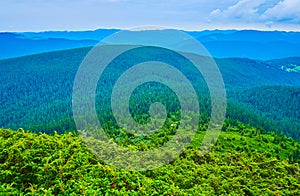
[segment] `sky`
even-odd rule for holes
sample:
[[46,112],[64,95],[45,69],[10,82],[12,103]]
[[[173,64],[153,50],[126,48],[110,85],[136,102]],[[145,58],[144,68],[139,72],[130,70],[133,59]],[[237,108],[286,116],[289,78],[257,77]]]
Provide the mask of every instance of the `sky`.
[[134,27],[152,25],[188,30],[225,29],[246,29],[271,30],[300,31],[300,0],[0,0],[0,31],[23,31],[72,30],[90,30],[102,28],[130,29]]

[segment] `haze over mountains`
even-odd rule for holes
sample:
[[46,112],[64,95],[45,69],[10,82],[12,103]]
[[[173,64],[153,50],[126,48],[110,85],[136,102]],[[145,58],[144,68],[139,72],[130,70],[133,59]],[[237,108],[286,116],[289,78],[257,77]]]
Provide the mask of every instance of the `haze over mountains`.
[[[300,56],[300,32],[263,31],[249,30],[244,30],[240,31],[234,30],[208,30],[206,31],[199,31],[189,32],[185,31],[203,44],[211,54],[214,57],[221,58],[236,57],[263,60],[277,59],[291,57]],[[99,41],[112,34],[118,31],[118,29],[100,29],[93,31],[59,31],[11,33],[0,33],[0,59],[10,58],[52,51],[76,48],[91,46],[96,45]]]

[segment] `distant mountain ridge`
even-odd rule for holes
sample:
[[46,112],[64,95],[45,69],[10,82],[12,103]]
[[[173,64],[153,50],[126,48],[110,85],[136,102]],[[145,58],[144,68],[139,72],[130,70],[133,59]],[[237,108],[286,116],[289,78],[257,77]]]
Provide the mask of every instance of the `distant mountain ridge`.
[[28,32],[18,33],[16,34],[20,34],[30,38],[34,37],[51,38],[61,38],[73,40],[92,40],[99,41],[108,36],[121,30],[117,29],[96,29],[98,30],[82,31],[55,31],[35,32]]
[[24,56],[46,52],[62,50],[69,49],[86,47],[95,45],[98,41],[90,40],[73,40],[62,38],[51,38],[37,37],[39,36],[33,37],[27,37],[21,34],[9,33],[0,33],[0,59],[12,58],[17,57]]
[[[234,57],[256,59],[260,60],[279,59],[297,56],[300,56],[300,32],[268,31],[244,30],[207,30],[203,31],[184,31],[202,43],[207,49],[213,57],[220,58],[227,58]],[[96,45],[100,40],[121,30],[118,29],[99,29],[92,31],[58,31],[34,32],[0,33],[0,59],[16,57],[52,51],[92,46]]]

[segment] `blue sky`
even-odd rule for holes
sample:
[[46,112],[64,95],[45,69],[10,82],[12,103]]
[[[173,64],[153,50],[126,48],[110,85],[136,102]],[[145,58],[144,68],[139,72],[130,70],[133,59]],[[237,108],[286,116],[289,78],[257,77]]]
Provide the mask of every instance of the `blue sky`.
[[34,31],[57,30],[82,30],[102,28],[120,28],[125,29],[145,25],[156,25],[189,30],[218,29],[247,29],[300,31],[300,0],[67,0],[2,0],[0,3],[0,31]]

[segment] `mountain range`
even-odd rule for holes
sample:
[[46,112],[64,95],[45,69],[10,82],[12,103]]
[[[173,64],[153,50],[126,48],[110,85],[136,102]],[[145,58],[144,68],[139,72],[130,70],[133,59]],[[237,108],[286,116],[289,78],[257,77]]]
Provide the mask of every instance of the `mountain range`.
[[[233,57],[244,58],[248,58],[260,60],[266,60],[280,58],[295,57],[300,56],[300,32],[268,31],[244,30],[213,30],[207,31],[183,31],[190,35],[204,45],[213,57],[222,58],[229,58]],[[4,33],[0,33],[0,40],[1,44],[0,49],[0,59],[16,57],[52,51],[76,48],[91,46],[95,46],[100,41],[106,37],[120,31],[117,29],[99,29],[92,31],[59,31],[37,32],[26,32]]]

